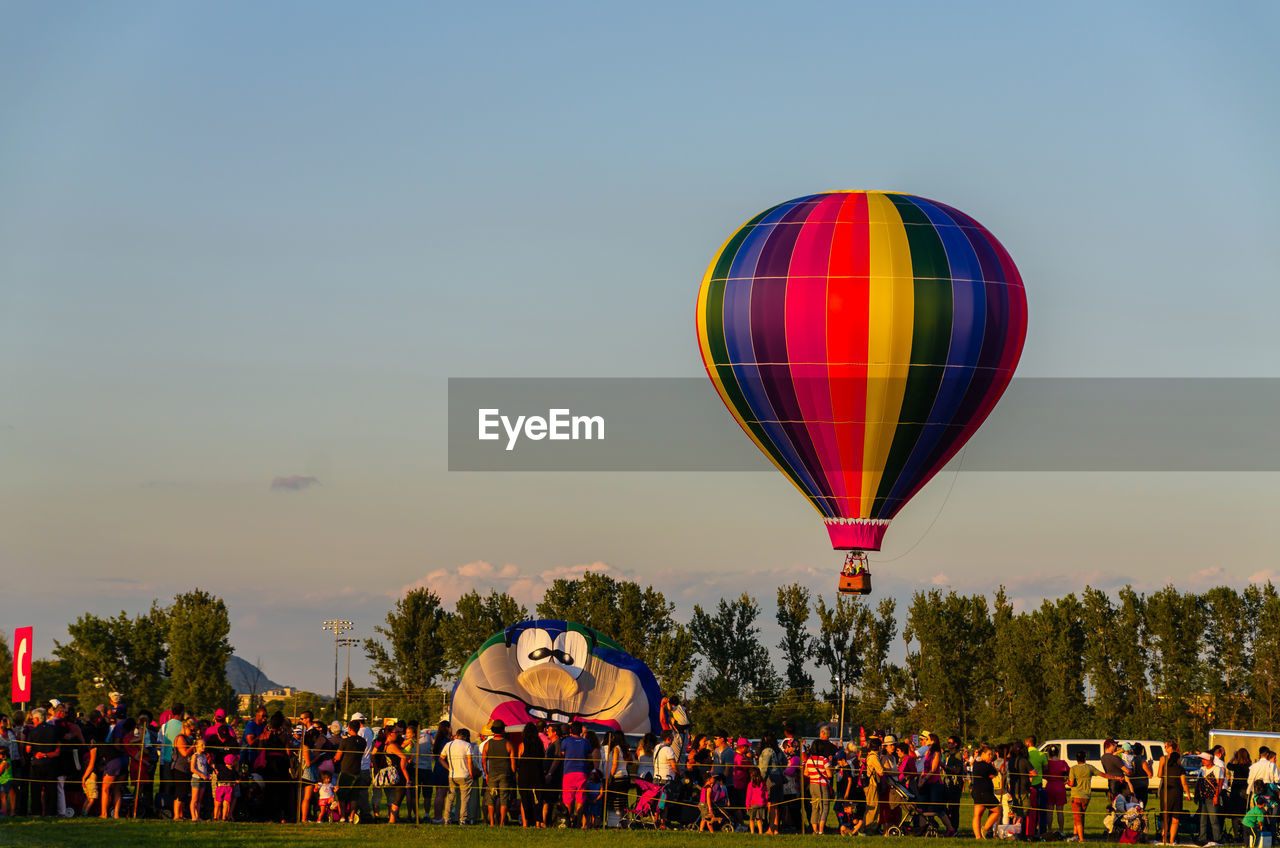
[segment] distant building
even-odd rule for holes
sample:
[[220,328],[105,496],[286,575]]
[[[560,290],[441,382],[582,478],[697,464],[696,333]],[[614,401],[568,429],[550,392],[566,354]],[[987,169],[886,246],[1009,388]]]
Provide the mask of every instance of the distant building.
[[[282,687],[273,689],[268,689],[256,695],[264,703],[274,700],[285,700],[294,696],[297,691],[294,687]],[[238,696],[240,713],[245,714],[249,712],[254,695],[242,694]]]

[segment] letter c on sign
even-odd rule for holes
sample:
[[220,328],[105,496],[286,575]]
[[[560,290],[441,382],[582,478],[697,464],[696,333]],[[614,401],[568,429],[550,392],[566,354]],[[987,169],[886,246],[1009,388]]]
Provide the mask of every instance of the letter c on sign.
[[14,635],[13,672],[12,681],[14,702],[24,702],[30,699],[32,681],[31,677],[33,634],[33,627],[15,628]]

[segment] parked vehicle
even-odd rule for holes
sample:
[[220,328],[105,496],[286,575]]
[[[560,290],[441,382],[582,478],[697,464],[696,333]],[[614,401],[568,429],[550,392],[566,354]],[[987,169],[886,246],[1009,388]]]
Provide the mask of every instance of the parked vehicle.
[[1259,748],[1264,745],[1273,750],[1280,750],[1280,733],[1259,731],[1239,730],[1211,729],[1209,735],[1209,742],[1208,749],[1212,750],[1216,745],[1222,745],[1226,751],[1228,761],[1241,748],[1247,749],[1251,760],[1257,761]]
[[[1057,739],[1046,741],[1037,747],[1051,758],[1057,757],[1073,765],[1077,762],[1077,755],[1083,749],[1085,761],[1101,771],[1101,763],[1103,739]],[[1145,752],[1146,759],[1151,760],[1153,775],[1157,764],[1164,754],[1163,743],[1155,740],[1117,739],[1118,743],[1129,742],[1135,745],[1141,745]],[[1095,777],[1092,782],[1092,790],[1097,791],[1105,791],[1107,787],[1107,779]],[[1159,779],[1153,776],[1148,783],[1153,793],[1159,787]]]

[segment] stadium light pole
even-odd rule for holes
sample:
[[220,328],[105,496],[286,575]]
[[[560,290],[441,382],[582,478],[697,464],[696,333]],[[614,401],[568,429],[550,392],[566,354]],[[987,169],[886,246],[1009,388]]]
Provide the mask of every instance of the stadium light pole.
[[353,621],[342,619],[331,619],[325,621],[322,626],[324,630],[333,632],[335,637],[334,685],[334,695],[335,713],[338,694],[338,649],[342,634],[351,630],[354,628]]
[[[336,640],[340,644],[346,646],[347,650],[347,665],[345,687],[346,693],[344,705],[344,721],[349,720],[350,671],[350,663],[351,647],[359,643],[359,639],[348,637]],[[335,714],[336,712],[336,694],[335,696]]]

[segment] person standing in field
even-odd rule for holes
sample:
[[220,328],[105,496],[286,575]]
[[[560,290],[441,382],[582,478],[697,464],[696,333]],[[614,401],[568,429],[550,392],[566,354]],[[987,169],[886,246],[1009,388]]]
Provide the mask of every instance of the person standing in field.
[[504,721],[495,719],[491,725],[493,736],[485,742],[482,752],[482,769],[485,773],[488,798],[488,818],[491,826],[504,826],[513,797],[516,777],[516,759],[514,750],[505,735],[506,730]]
[[1069,769],[1066,784],[1070,791],[1070,797],[1073,819],[1073,840],[1081,842],[1085,839],[1083,831],[1085,817],[1092,794],[1092,777],[1106,775],[1086,762],[1086,754],[1084,746],[1079,746],[1076,755],[1076,764]]
[[[447,823],[467,825],[471,824],[470,803],[477,771],[474,760],[469,729],[459,728],[454,735],[454,739],[445,746],[441,754],[441,759],[448,769],[450,790],[445,812]],[[457,820],[451,819],[456,804]]]
[[[995,779],[1000,773],[994,764],[995,753],[993,749],[985,745],[980,748],[972,767],[971,794],[975,805],[972,826],[975,839],[984,839],[988,831],[994,826],[1001,816],[1001,803],[996,794]],[[984,812],[988,813],[986,821],[982,821]]]

